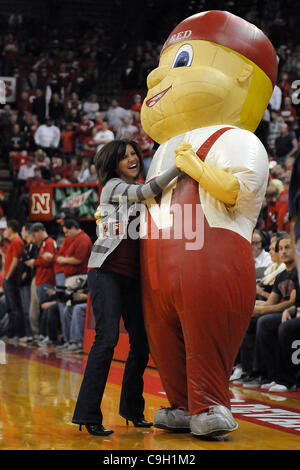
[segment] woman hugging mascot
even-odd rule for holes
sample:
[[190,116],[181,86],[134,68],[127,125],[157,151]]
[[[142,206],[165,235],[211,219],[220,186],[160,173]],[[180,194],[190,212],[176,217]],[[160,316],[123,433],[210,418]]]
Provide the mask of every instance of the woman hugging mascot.
[[145,323],[152,357],[157,367],[171,407],[159,410],[155,415],[154,423],[156,427],[172,431],[187,431],[196,436],[220,436],[238,428],[230,410],[229,378],[242,340],[252,314],[255,301],[255,272],[251,246],[251,238],[265,193],[268,176],[268,158],[265,148],[254,134],[271,97],[277,74],[277,58],[274,48],[266,36],[254,25],[230,13],[223,11],[207,11],[189,17],[176,26],[163,46],[158,67],[150,73],[147,80],[148,92],[141,109],[141,120],[145,132],[160,145],[153,158],[146,181],[154,179],[175,163],[183,173],[172,181],[159,197],[148,202],[141,228],[141,260]]

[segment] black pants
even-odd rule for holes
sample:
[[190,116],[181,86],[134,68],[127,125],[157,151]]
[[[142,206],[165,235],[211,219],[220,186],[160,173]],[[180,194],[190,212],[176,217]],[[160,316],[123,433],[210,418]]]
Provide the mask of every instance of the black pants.
[[82,424],[91,424],[102,423],[101,403],[115,347],[119,338],[119,328],[121,315],[129,337],[130,349],[125,368],[122,385],[119,414],[125,418],[131,419],[144,417],[143,376],[149,357],[149,349],[143,320],[140,283],[132,278],[96,268],[88,272],[88,282],[95,322],[96,336],[89,354],[84,376],[77,401],[73,418],[73,423]]
[[300,318],[294,318],[281,324],[281,313],[273,313],[261,316],[257,326],[257,348],[258,352],[257,356],[259,361],[265,364],[265,368],[268,372],[267,378],[289,387],[297,383],[299,378],[299,364],[295,361],[294,356],[295,349],[293,347],[294,340],[300,340]]
[[46,309],[41,311],[39,322],[39,329],[40,333],[44,336],[48,336],[51,341],[56,342],[58,334],[61,328],[58,303],[53,304]]
[[11,337],[15,336],[22,337],[25,335],[25,323],[24,316],[22,308],[21,299],[19,289],[16,278],[10,278],[9,280],[3,279],[3,289],[5,294],[6,302],[8,309],[9,321],[9,325],[8,336]]

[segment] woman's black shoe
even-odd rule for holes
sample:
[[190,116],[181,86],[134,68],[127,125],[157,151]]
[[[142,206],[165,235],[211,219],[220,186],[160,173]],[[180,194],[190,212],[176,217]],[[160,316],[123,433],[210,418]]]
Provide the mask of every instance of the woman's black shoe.
[[[98,436],[106,436],[113,433],[114,432],[113,430],[105,429],[102,425],[98,424],[86,424],[85,426],[88,432],[93,435]],[[79,428],[80,432],[82,430],[82,426],[80,423]]]
[[135,427],[143,427],[147,428],[153,426],[153,423],[151,422],[149,422],[142,418],[139,418],[135,419],[126,419],[126,424],[128,427],[128,422],[131,421]]

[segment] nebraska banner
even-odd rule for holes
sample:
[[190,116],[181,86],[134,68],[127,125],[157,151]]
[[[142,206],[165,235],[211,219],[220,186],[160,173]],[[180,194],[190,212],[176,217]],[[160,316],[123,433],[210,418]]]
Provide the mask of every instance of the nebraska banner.
[[94,214],[98,206],[100,194],[100,187],[96,184],[80,184],[56,185],[48,184],[50,185],[38,186],[30,188],[29,201],[29,215],[31,221],[44,220],[51,220],[60,216],[61,211],[66,208],[72,209],[77,208],[79,213],[79,217],[84,220],[90,220],[94,219]]

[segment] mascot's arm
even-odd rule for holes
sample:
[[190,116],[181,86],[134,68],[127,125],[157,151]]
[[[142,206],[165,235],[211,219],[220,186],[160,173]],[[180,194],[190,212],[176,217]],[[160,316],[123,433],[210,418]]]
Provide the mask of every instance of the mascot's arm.
[[232,174],[226,171],[210,165],[201,160],[194,151],[189,143],[182,142],[175,150],[175,159],[177,168],[186,173],[194,179],[199,182],[200,185],[214,197],[227,205],[227,206],[232,207],[235,205],[240,188],[239,180]]

